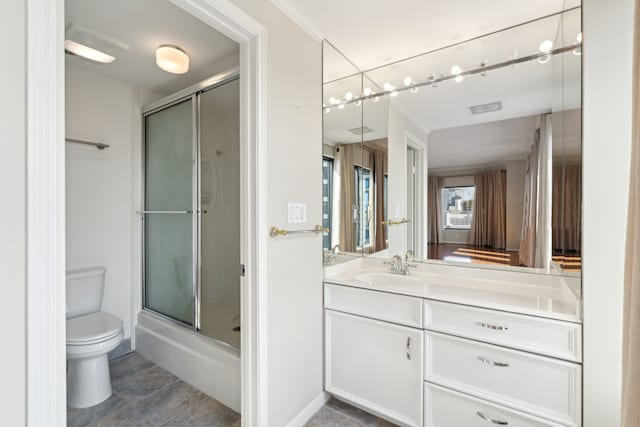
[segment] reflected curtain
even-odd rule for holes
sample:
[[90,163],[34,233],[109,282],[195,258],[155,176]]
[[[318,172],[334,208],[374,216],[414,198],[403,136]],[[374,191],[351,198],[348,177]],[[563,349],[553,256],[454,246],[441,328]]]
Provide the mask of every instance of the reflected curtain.
[[382,221],[386,220],[385,215],[386,210],[384,188],[384,179],[387,168],[387,155],[385,151],[376,150],[373,154],[373,163],[375,187],[375,212],[374,216],[375,230],[375,241],[374,252],[376,252],[387,248],[387,227],[382,225]]
[[470,237],[470,241],[473,245],[480,246],[486,246],[494,248],[506,248],[506,170],[494,170],[492,171],[484,171],[478,172],[475,176],[475,195],[473,203],[473,213]]
[[548,268],[551,257],[552,215],[551,205],[552,199],[552,155],[551,118],[550,114],[541,115],[540,126],[534,132],[534,140],[530,154],[528,158],[525,180],[525,188],[522,233],[519,251],[519,258],[520,264],[529,267]]
[[622,427],[635,427],[640,425],[640,264],[637,260],[640,256],[640,198],[638,194],[640,190],[640,41],[640,2],[636,0],[635,19],[634,59],[633,74],[632,146],[626,249],[623,317],[624,321],[623,336],[623,368],[622,401]]
[[581,246],[581,179],[582,169],[580,165],[571,165],[559,164],[553,166],[552,216],[552,247],[554,251],[558,251],[563,253],[572,252],[580,252]]
[[442,193],[441,178],[434,176],[428,176],[428,199],[427,203],[428,211],[428,241],[432,244],[439,244],[443,242],[442,209]]
[[352,208],[355,202],[354,159],[353,146],[349,145],[342,145],[336,149],[336,157],[340,174],[340,210],[339,215],[340,219],[339,224],[339,244],[341,251],[351,252],[355,252],[356,248],[354,224],[352,220]]

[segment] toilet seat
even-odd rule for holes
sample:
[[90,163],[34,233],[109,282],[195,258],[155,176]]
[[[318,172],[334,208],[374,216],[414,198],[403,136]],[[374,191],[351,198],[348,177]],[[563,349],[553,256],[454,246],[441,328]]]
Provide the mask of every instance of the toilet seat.
[[123,324],[121,319],[108,313],[98,312],[72,318],[66,320],[66,330],[67,334],[66,341],[67,346],[85,346],[99,343],[107,341],[117,336],[122,332]]

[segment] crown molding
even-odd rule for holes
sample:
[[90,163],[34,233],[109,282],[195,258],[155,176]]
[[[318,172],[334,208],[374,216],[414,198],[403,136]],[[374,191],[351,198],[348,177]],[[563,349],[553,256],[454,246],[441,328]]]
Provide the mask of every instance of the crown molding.
[[270,0],[271,2],[296,24],[306,32],[314,39],[318,41],[321,41],[326,38],[324,34],[298,9],[288,0]]

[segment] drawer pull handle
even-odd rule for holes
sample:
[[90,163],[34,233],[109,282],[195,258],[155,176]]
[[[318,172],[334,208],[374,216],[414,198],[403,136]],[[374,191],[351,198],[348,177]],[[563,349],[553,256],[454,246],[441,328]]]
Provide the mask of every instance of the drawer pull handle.
[[408,360],[411,360],[411,337],[409,337],[407,338],[406,351],[406,356]]
[[477,415],[481,418],[487,422],[498,425],[508,425],[508,421],[500,420],[492,418],[486,415],[479,411],[477,411]]
[[479,360],[484,363],[488,364],[492,366],[501,367],[508,367],[509,365],[509,363],[503,362],[497,362],[486,358],[481,356],[478,356],[478,360]]
[[488,329],[501,331],[505,331],[509,329],[507,326],[503,326],[495,325],[479,321],[478,323],[477,321],[478,326]]

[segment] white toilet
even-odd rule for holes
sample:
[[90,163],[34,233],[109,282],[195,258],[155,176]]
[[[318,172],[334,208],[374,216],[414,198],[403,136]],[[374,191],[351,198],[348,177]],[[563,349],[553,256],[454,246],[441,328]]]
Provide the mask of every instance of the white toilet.
[[106,268],[100,267],[91,267],[67,271],[66,280],[66,330],[67,374],[67,391],[68,405],[75,408],[83,408],[95,405],[109,398],[112,394],[108,358],[108,353],[119,345],[123,337],[123,324],[120,318],[100,311],[103,293]]

